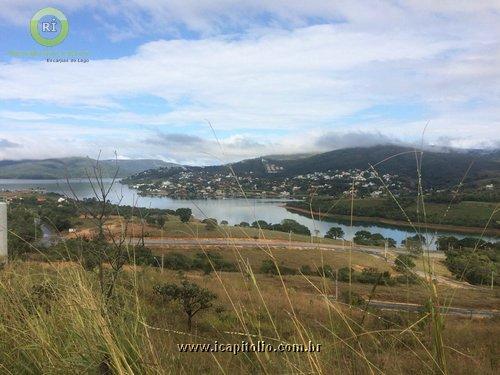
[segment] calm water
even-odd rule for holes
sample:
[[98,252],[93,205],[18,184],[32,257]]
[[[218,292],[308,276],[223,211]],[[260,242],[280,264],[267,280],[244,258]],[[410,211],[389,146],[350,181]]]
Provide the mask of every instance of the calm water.
[[[400,244],[403,239],[414,234],[410,229],[389,227],[373,224],[357,224],[352,227],[341,223],[331,222],[320,222],[288,211],[282,207],[285,201],[274,199],[218,199],[176,200],[166,197],[144,197],[138,196],[137,191],[119,183],[115,183],[110,198],[113,202],[125,205],[134,205],[140,207],[175,209],[182,207],[187,207],[191,208],[195,217],[200,218],[213,217],[220,221],[225,219],[231,224],[237,224],[243,221],[250,223],[258,219],[273,223],[278,223],[287,217],[307,226],[314,233],[324,235],[331,226],[339,226],[344,230],[346,239],[351,240],[357,230],[367,230],[373,233],[379,233],[386,237],[390,237],[394,239]],[[73,195],[66,181],[62,180],[0,180],[0,190],[20,190],[36,188],[41,188],[49,192],[55,192],[72,197]],[[93,197],[93,192],[87,180],[71,180],[70,183],[75,194],[80,198]],[[458,238],[464,238],[463,234],[448,232],[439,232],[439,235],[452,235]],[[435,237],[435,233],[429,233],[429,240]],[[489,241],[493,238],[484,238]],[[430,248],[434,248],[433,243]]]

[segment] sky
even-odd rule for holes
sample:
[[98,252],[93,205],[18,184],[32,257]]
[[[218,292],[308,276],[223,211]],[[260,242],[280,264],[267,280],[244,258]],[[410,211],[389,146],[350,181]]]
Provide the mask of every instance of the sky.
[[[424,144],[463,148],[500,148],[500,1],[365,0],[273,0],[86,0],[15,0],[0,0],[0,159],[50,158],[71,156],[112,157],[115,152],[122,159],[152,158],[186,164],[218,164],[262,155],[313,152],[385,143]],[[59,46],[41,47],[29,34],[29,21],[38,10],[49,5],[65,13],[70,26],[67,38]],[[63,55],[71,52],[89,62],[46,62],[47,53]]]

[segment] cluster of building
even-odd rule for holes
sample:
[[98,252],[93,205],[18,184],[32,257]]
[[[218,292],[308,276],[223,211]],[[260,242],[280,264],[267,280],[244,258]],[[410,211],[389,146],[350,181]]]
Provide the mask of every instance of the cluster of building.
[[145,195],[159,195],[182,199],[205,198],[231,198],[250,197],[301,198],[313,193],[317,195],[328,196],[350,195],[354,192],[357,197],[382,197],[387,188],[394,192],[405,190],[404,184],[398,176],[387,174],[380,176],[375,173],[354,169],[343,171],[338,170],[305,174],[290,177],[286,177],[276,165],[264,163],[266,176],[258,175],[251,171],[236,176],[229,172],[222,172],[203,169],[195,170],[183,170],[166,178],[147,182],[136,183],[130,186]]

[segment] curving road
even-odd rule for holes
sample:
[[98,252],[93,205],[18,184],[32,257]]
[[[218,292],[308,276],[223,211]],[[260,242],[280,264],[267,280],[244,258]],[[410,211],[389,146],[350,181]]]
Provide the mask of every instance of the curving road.
[[[475,309],[471,308],[447,307],[440,307],[441,314],[448,315],[452,315],[470,317],[492,318],[496,316],[500,316],[500,311],[498,310]],[[371,300],[368,306],[378,308],[382,310],[404,311],[415,312],[413,313],[425,311],[425,307],[421,305],[409,303],[404,303],[387,301]]]

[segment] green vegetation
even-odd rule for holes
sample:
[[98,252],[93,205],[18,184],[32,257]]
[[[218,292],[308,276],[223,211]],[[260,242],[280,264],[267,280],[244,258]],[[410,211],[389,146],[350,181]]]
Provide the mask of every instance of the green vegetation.
[[416,234],[414,235],[409,237],[403,240],[402,239],[401,245],[403,245],[410,253],[415,254],[419,254],[423,252],[423,249],[427,242],[425,236],[424,236],[420,234]]
[[[265,222],[267,229],[246,226],[234,227],[190,220],[187,214],[118,207],[107,204],[105,196],[102,201],[48,203],[60,216],[71,215],[65,205],[74,205],[78,216],[70,218],[72,226],[78,222],[95,232],[94,236],[66,240],[48,248],[28,248],[22,262],[17,258],[0,271],[0,365],[11,373],[62,373],[127,374],[198,373],[310,373],[327,374],[341,372],[357,374],[385,373],[390,374],[410,373],[449,374],[494,373],[498,368],[495,342],[490,339],[500,333],[497,320],[442,316],[440,306],[458,306],[494,308],[498,305],[498,288],[457,289],[436,281],[412,276],[409,257],[397,257],[394,266],[381,257],[355,251],[334,251],[262,248],[242,249],[229,244],[212,250],[160,246],[150,249],[140,243],[145,234],[164,234],[194,237],[208,235],[234,238],[234,232],[244,236],[303,239],[311,237],[291,231],[303,231],[295,222],[283,222],[276,226]],[[180,353],[180,345],[214,343],[241,344],[242,340],[252,343],[262,341],[274,345],[296,345],[321,344],[321,352],[217,353]],[[424,313],[383,312],[366,303],[377,300],[425,305]],[[20,230],[39,214],[38,202],[24,207],[10,207],[19,210]],[[441,245],[459,253],[446,259],[455,274],[470,270],[450,261],[462,258],[464,249],[455,249],[453,239]],[[496,250],[485,244],[481,249],[467,251],[472,255],[478,250],[492,262],[496,262]],[[362,241],[380,243],[384,238],[363,231],[356,236]],[[127,235],[130,228],[142,236],[132,240]]]
[[268,223],[263,220],[258,220],[253,222],[251,226],[254,228],[264,229],[282,232],[292,233],[309,236],[311,234],[309,229],[305,226],[292,219],[283,219],[280,224],[276,224]]
[[472,284],[485,285],[489,285],[492,283],[496,285],[500,284],[498,250],[477,250],[464,248],[459,250],[450,249],[445,251],[446,257],[446,264],[451,273],[457,277],[457,279],[464,280]]
[[406,254],[399,254],[396,258],[394,263],[395,265],[395,269],[399,272],[403,273],[407,273],[414,268],[415,268],[416,265],[414,261],[414,256],[413,256]]
[[386,238],[381,235],[382,234],[377,233],[373,234],[366,230],[356,231],[353,241],[354,243],[362,245],[381,246],[385,246],[386,242],[388,247],[395,247],[397,242],[393,239],[388,237]]
[[449,270],[457,279],[466,281],[472,284],[485,285],[493,284],[498,285],[500,281],[499,271],[500,267],[500,242],[492,243],[479,239],[467,237],[460,240],[452,236],[442,236],[437,239],[437,245],[438,249],[444,251],[446,256],[445,263]]
[[188,222],[190,219],[192,214],[192,210],[189,208],[179,208],[175,211],[177,216],[179,216],[180,220],[184,223]]
[[331,227],[327,232],[325,236],[324,237],[326,238],[339,239],[344,237],[344,231],[339,227]]
[[[397,158],[390,159],[376,167],[379,175],[389,174],[398,175],[409,186],[414,186],[417,178],[417,172],[415,162],[416,155],[421,153],[411,148],[392,145],[379,145],[374,147],[341,149],[306,157],[287,160],[272,160],[276,165],[282,168],[276,174],[270,175],[266,170],[262,158],[250,159],[231,164],[231,169],[239,177],[251,175],[257,178],[253,183],[258,183],[260,190],[272,191],[269,187],[275,182],[282,182],[285,178],[317,172],[333,171],[338,170],[342,171],[356,169],[362,171],[393,155],[400,154]],[[500,174],[498,151],[492,153],[488,155],[477,154],[473,155],[459,152],[438,152],[426,151],[422,160],[421,170],[423,183],[426,188],[451,188],[462,179],[470,164],[474,160],[473,168],[468,173],[464,182],[468,186],[475,186],[484,180],[488,181],[498,179]],[[158,181],[167,179],[178,173],[186,170],[201,176],[211,176],[217,173],[226,175],[229,170],[227,165],[206,167],[186,167],[186,169],[177,169],[161,168],[137,174],[125,181],[129,184]],[[326,194],[331,195],[341,194],[346,186],[333,186]]]
[[[0,161],[0,178],[9,179],[54,179],[77,178],[87,178],[88,174],[96,163],[94,159],[79,157],[71,157],[67,158],[38,160],[18,160],[20,161],[6,160]],[[154,168],[171,166],[175,164],[168,163],[158,160],[143,159],[141,160],[102,160],[98,162],[102,168],[104,178],[112,178],[116,173],[118,166],[118,173],[117,177],[125,177]]]
[[260,272],[264,274],[277,275],[292,275],[297,273],[297,271],[296,270],[289,267],[285,266],[282,264],[277,265],[271,260],[267,259],[263,261],[260,268]]
[[[301,276],[271,277],[258,275],[251,283],[241,273],[220,274],[220,280],[194,273],[185,274],[186,281],[219,297],[206,302],[214,306],[194,315],[190,336],[186,324],[188,315],[179,296],[167,304],[161,294],[154,293],[154,286],[174,285],[183,288],[175,272],[160,272],[146,268],[124,273],[118,283],[114,299],[104,304],[97,286],[96,274],[76,265],[63,267],[55,265],[43,266],[27,263],[11,263],[0,275],[0,301],[10,301],[0,304],[0,330],[0,363],[7,364],[11,373],[119,373],[123,374],[220,373],[220,369],[233,373],[291,372],[334,373],[339,370],[359,374],[369,373],[376,368],[387,374],[412,373],[434,373],[427,363],[436,361],[434,353],[423,344],[432,345],[432,320],[424,319],[421,326],[412,326],[420,316],[374,310],[365,311],[365,301],[369,299],[372,286],[366,289],[363,283],[349,290],[348,284],[339,283],[339,300],[350,300],[352,308],[324,297],[334,292],[332,283],[327,290],[321,290],[322,279],[311,276],[312,285]],[[495,342],[490,338],[499,333],[497,321],[489,319],[472,320],[447,316],[442,336],[447,362],[444,372],[456,374],[494,373],[496,368]],[[189,343],[241,343],[242,339],[253,343],[259,340],[275,345],[280,343],[307,344],[309,340],[322,346],[319,355],[310,353],[179,353],[178,345]],[[373,298],[378,298],[396,287],[377,286]],[[425,299],[425,291],[416,287],[414,294]],[[355,334],[357,351],[350,343]],[[335,325],[335,332],[329,329],[330,323]],[[168,295],[181,296],[177,291]]]
[[[488,222],[490,217],[495,211],[495,204],[493,203],[463,201],[458,203],[453,203],[448,210],[449,203],[425,203],[425,210],[426,214],[425,222],[432,224],[441,224],[482,228]],[[422,212],[417,209],[417,205],[414,197],[399,197],[398,201],[405,213],[392,198],[373,198],[355,199],[353,203],[355,217],[370,218],[381,218],[398,221],[407,222],[408,218],[416,225],[425,221]],[[324,198],[316,198],[311,202],[288,202],[287,207],[303,209],[309,212],[311,205],[314,212],[322,212],[322,220],[328,220],[327,214],[337,218],[348,217],[351,213],[351,204],[350,199],[336,200]],[[496,211],[491,221],[490,228],[500,229],[500,212]]]
[[183,280],[180,286],[173,283],[156,285],[154,288],[155,293],[161,297],[165,302],[175,301],[179,302],[187,316],[187,323],[188,331],[190,332],[192,328],[192,318],[199,312],[212,307],[212,301],[216,299],[216,295],[207,289],[199,287],[197,284]]
[[33,251],[33,244],[38,237],[39,239],[42,234],[39,224],[37,224],[37,214],[32,211],[27,209],[24,207],[15,206],[13,207],[9,207],[8,214],[8,221],[10,230],[8,233],[8,237],[9,257],[14,258],[28,252]]

